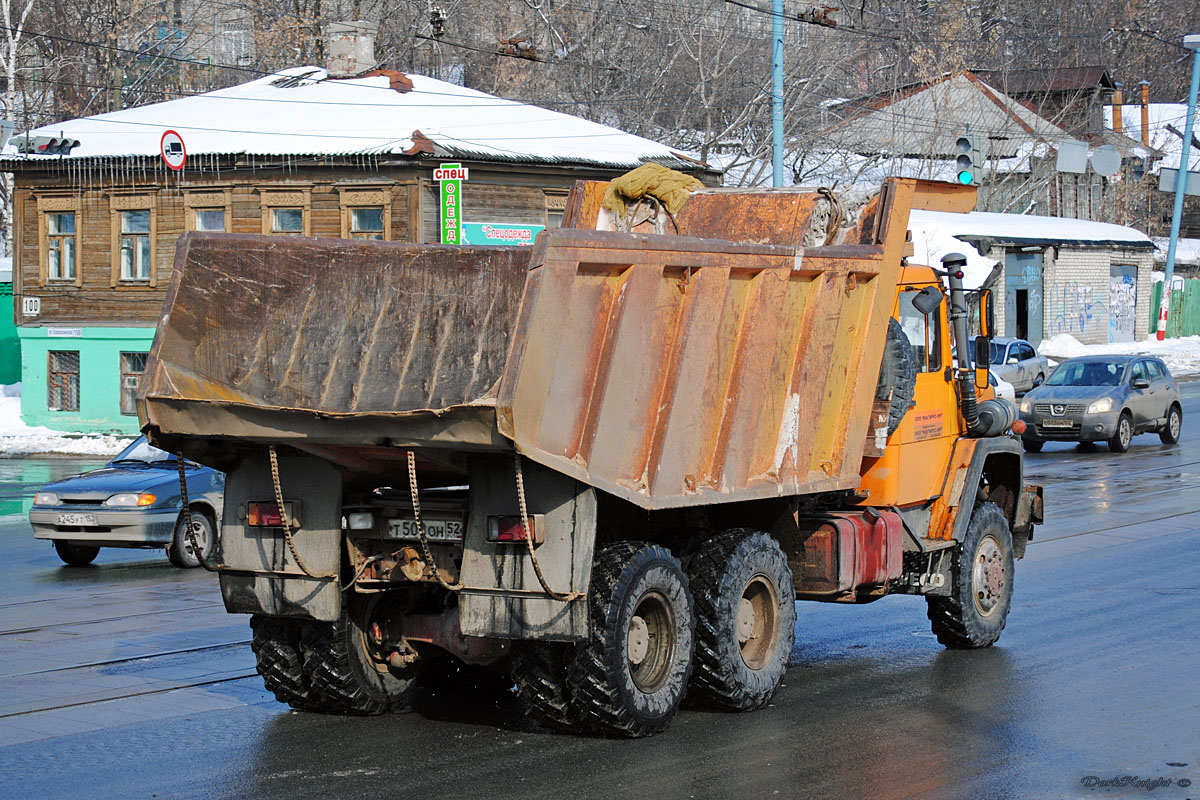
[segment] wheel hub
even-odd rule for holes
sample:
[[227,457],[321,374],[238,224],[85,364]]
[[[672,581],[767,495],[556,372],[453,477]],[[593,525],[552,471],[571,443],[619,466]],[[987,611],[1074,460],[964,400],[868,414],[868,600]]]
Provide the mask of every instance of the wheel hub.
[[773,584],[765,575],[757,574],[748,581],[739,600],[737,619],[737,634],[741,658],[748,668],[755,670],[764,668],[773,656],[778,637],[779,599]]
[[631,619],[627,644],[628,660],[635,665],[639,665],[644,662],[649,648],[649,639],[645,620],[639,616],[635,616]]
[[[184,546],[186,551],[193,556],[199,557],[207,547],[207,535],[205,526],[198,522],[193,521],[191,528],[191,536],[184,536]],[[193,546],[193,540],[196,546],[200,548],[200,553],[197,553]]]
[[987,616],[993,613],[1003,596],[1007,581],[1002,554],[999,546],[995,539],[989,535],[983,539],[976,553],[976,558],[973,566],[972,583],[975,603],[981,615]]
[[635,605],[630,621],[626,638],[625,656],[633,683],[641,692],[652,693],[662,688],[668,681],[675,652],[675,622],[670,603],[664,595],[655,590],[642,596]]

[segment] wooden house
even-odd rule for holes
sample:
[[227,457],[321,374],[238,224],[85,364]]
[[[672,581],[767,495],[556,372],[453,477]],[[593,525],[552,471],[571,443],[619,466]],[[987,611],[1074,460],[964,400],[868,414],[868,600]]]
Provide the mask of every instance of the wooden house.
[[[193,97],[61,123],[17,135],[0,155],[0,170],[14,174],[14,314],[21,343],[22,415],[26,422],[64,430],[136,432],[133,399],[170,278],[176,241],[185,230],[220,231],[269,235],[364,238],[427,243],[442,241],[443,213],[435,171],[446,163],[461,164],[469,175],[461,184],[461,224],[470,244],[484,244],[483,233],[497,233],[495,243],[530,242],[537,231],[560,223],[568,189],[578,179],[606,179],[653,160],[717,183],[718,175],[707,167],[654,142],[579,118],[419,76],[380,69],[343,80],[315,67],[301,67]],[[52,140],[78,140],[66,155],[29,152]]]

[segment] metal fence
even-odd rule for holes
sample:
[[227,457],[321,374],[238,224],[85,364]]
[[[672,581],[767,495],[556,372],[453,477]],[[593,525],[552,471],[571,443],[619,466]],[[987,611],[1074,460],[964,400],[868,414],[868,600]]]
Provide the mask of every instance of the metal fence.
[[[1167,338],[1176,338],[1187,336],[1200,335],[1200,279],[1184,279],[1182,291],[1179,280],[1175,281],[1175,287],[1171,293],[1166,332]],[[1161,300],[1163,283],[1159,282],[1154,285],[1150,310],[1150,324],[1149,331],[1153,334],[1157,329],[1157,321]]]

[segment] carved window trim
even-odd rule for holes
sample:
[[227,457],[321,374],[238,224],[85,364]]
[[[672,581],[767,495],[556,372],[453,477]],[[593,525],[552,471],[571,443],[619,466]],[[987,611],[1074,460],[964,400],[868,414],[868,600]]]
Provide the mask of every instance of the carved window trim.
[[185,216],[185,230],[192,231],[198,230],[196,223],[197,211],[223,209],[225,225],[224,232],[232,232],[232,187],[224,187],[199,190],[186,190],[184,194]]
[[[69,286],[82,287],[82,265],[80,257],[79,241],[82,218],[79,196],[37,196],[39,250],[38,251],[38,287],[65,287]],[[49,278],[49,250],[48,213],[72,212],[75,216],[74,251],[74,279],[57,279],[52,282]]]
[[[553,189],[547,188],[543,190],[545,206],[545,223],[547,228],[560,227],[566,210],[568,194],[568,189]],[[557,219],[558,225],[551,225],[551,221]]]
[[347,239],[351,238],[352,209],[370,207],[383,207],[383,240],[388,241],[392,240],[392,187],[346,187],[338,186],[341,222],[341,238]]
[[271,211],[276,208],[302,208],[302,236],[311,236],[311,198],[312,190],[311,186],[293,188],[276,190],[260,189],[260,202],[262,217],[262,234],[267,235],[295,235],[288,233],[277,233],[273,230]]
[[[156,194],[114,194],[109,196],[111,241],[110,287],[135,288],[139,289],[156,287],[158,274],[157,257],[157,209]],[[122,231],[121,226],[122,212],[149,210],[149,244],[150,258],[148,279],[121,279],[121,245]]]

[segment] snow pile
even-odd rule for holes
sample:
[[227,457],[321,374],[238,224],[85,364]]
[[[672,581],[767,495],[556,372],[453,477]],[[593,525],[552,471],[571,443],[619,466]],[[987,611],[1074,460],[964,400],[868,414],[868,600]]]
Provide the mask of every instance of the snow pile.
[[46,428],[26,426],[20,419],[20,383],[9,386],[0,386],[0,457],[50,453],[73,455],[113,456],[119,453],[133,440],[130,436],[67,434]]
[[1037,349],[1040,354],[1058,360],[1082,356],[1097,355],[1140,354],[1151,355],[1161,358],[1175,378],[1200,375],[1200,336],[1172,338],[1159,342],[1153,335],[1142,342],[1114,343],[1090,345],[1083,344],[1068,334],[1063,333],[1042,341]]
[[[1177,240],[1176,255],[1176,265],[1186,264],[1191,265],[1200,265],[1200,239],[1192,238],[1181,238]],[[1154,255],[1156,263],[1166,264],[1169,245],[1169,237],[1154,237],[1153,240],[1158,248]]]

